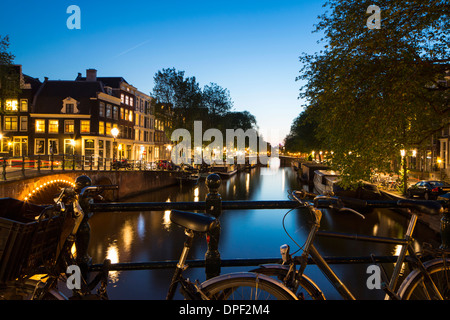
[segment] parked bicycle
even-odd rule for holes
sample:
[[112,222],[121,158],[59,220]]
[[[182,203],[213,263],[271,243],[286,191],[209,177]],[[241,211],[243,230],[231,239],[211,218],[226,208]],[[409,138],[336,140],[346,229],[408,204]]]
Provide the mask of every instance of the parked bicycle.
[[[25,230],[29,230],[29,236],[19,235],[10,236],[5,243],[5,252],[11,254],[0,256],[0,267],[1,273],[0,290],[0,299],[55,300],[78,299],[107,299],[107,288],[109,260],[104,260],[103,271],[91,275],[88,270],[90,262],[86,258],[89,233],[87,222],[90,213],[85,212],[85,204],[100,195],[103,191],[117,189],[117,186],[91,186],[88,176],[81,176],[77,178],[75,188],[62,188],[58,196],[54,199],[55,204],[48,207],[34,206],[25,202],[13,199],[17,204],[18,211],[10,214],[8,223],[21,226]],[[78,266],[80,270],[80,286],[69,290],[58,290],[62,286],[67,287],[68,276],[66,272],[68,266]],[[39,215],[34,216],[39,208],[43,209]],[[65,291],[71,291],[72,296],[68,297]],[[34,207],[34,212],[29,211],[29,207]]]
[[184,297],[189,300],[295,300],[296,296],[284,287],[283,284],[263,274],[252,273],[248,272],[240,272],[221,275],[207,280],[201,284],[197,282],[193,282],[183,277],[183,273],[188,267],[185,263],[195,235],[208,232],[217,226],[218,222],[215,217],[204,214],[174,210],[171,210],[171,214],[170,218],[172,222],[184,228],[187,237],[170,285],[166,299],[173,300],[177,287],[179,286]]
[[[338,277],[313,244],[317,235],[345,239],[358,240],[402,245],[402,249],[396,260],[394,269],[390,278],[384,274],[383,289],[386,293],[386,298],[395,299],[446,300],[450,298],[449,278],[450,274],[450,259],[448,251],[439,249],[427,248],[423,253],[416,253],[412,246],[413,240],[412,236],[420,214],[436,215],[442,213],[443,209],[442,205],[435,201],[417,201],[408,199],[395,201],[369,201],[330,196],[315,196],[312,201],[305,200],[305,193],[296,191],[290,195],[303,207],[307,207],[312,214],[314,223],[302,248],[303,252],[300,256],[292,256],[288,245],[281,246],[282,264],[263,265],[252,271],[264,275],[276,278],[284,285],[287,291],[292,292],[301,300],[324,300],[325,296],[321,289],[304,273],[308,263],[308,258],[310,257],[334,287],[343,299],[354,300],[356,299],[342,280]],[[323,208],[329,208],[336,212],[349,211],[361,216],[361,214],[352,208],[399,208],[410,210],[412,214],[409,223],[405,236],[401,239],[344,234],[340,233],[319,231]],[[404,263],[408,264],[411,270],[399,287],[400,272]]]

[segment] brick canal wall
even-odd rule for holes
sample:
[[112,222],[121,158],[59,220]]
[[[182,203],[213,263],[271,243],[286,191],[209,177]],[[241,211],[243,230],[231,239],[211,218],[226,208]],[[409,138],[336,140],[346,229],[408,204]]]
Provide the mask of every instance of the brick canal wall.
[[0,182],[0,197],[9,197],[23,200],[27,195],[31,193],[39,187],[57,180],[62,181],[54,184],[64,185],[64,181],[74,182],[77,176],[85,174],[92,179],[94,185],[119,185],[118,191],[115,191],[115,200],[122,199],[147,192],[177,184],[176,173],[164,171],[63,171],[51,174],[43,174],[36,176],[27,177],[20,179]]

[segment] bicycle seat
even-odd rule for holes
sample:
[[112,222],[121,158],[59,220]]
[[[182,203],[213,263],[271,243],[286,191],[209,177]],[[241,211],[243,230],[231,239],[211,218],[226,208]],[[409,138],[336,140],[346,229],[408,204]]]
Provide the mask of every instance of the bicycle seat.
[[213,228],[217,226],[218,222],[215,217],[204,214],[184,211],[175,210],[171,210],[170,219],[172,222],[183,227],[191,230],[195,232],[208,232]]
[[443,213],[443,209],[442,205],[438,202],[437,201],[417,200],[402,199],[397,201],[397,205],[400,207],[407,208],[427,214],[431,215],[435,215]]

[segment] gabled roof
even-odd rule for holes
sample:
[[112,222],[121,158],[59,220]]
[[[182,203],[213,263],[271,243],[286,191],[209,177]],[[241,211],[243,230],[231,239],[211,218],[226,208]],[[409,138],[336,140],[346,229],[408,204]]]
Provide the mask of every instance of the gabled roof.
[[[127,84],[130,84],[122,77],[96,77],[97,81],[101,81],[104,85],[104,86],[108,86],[112,88],[120,88],[121,83],[124,82]],[[81,77],[80,75],[74,80],[78,81],[82,81],[86,82],[86,77]]]
[[81,114],[90,114],[90,107],[92,106],[92,102],[91,98],[96,98],[98,92],[104,92],[103,86],[101,82],[97,81],[88,82],[84,81],[54,81],[46,80],[41,86],[36,95],[33,110],[34,113],[60,113],[63,106],[62,102],[65,98],[70,97],[78,101],[79,105],[77,107]]

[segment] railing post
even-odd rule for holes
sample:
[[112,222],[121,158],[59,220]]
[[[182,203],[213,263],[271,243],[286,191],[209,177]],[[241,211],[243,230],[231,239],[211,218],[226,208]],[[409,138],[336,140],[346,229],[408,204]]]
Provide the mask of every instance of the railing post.
[[38,163],[37,162],[38,166],[37,169],[39,174],[41,171],[41,164],[40,155],[38,155],[38,161],[37,159]]
[[65,155],[63,152],[62,157],[62,169],[64,172],[65,168]]
[[72,162],[72,169],[74,172],[75,168],[75,160],[76,162],[75,154],[73,154],[72,157],[73,161]]
[[[53,173],[54,168],[53,165],[53,161],[54,159],[53,152],[50,156],[50,168]],[[63,167],[64,165],[64,154],[63,156]]]
[[[208,248],[205,257],[205,271],[207,279],[220,275],[221,264],[220,255],[218,248],[221,230],[220,221],[216,228],[212,229],[207,235]],[[218,191],[221,183],[220,175],[215,174],[211,174],[207,177],[206,182],[209,192],[206,197],[205,201],[206,209],[206,213],[207,213],[219,219],[222,212],[222,199]]]
[[450,248],[450,213],[448,213],[446,209],[440,221],[440,226],[441,244],[440,249],[446,250]]
[[3,161],[2,168],[3,166],[2,174],[3,180],[7,181],[5,180],[7,180],[6,175],[6,165],[7,167],[6,159],[3,159]]
[[25,157],[26,156],[22,155],[22,167],[21,169],[23,177],[25,177]]
[[91,154],[90,159],[90,169],[92,172],[93,168],[93,157]]

